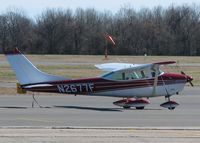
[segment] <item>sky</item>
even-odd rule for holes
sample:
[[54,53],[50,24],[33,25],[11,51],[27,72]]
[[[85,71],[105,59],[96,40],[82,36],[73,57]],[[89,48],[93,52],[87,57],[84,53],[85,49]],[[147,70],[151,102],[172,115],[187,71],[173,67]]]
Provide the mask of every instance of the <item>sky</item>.
[[183,4],[192,5],[200,5],[200,0],[0,0],[0,13],[3,13],[10,10],[15,9],[22,9],[22,11],[26,13],[26,15],[34,18],[35,17],[39,15],[44,11],[49,8],[60,8],[65,9],[69,8],[73,10],[77,8],[84,8],[82,9],[90,8],[94,8],[99,11],[106,11],[108,10],[112,12],[112,13],[116,13],[121,7],[125,7],[128,6],[135,9],[136,10],[138,10],[142,8],[150,8],[150,9],[156,6],[161,6],[165,8],[173,4],[173,5],[178,6]]

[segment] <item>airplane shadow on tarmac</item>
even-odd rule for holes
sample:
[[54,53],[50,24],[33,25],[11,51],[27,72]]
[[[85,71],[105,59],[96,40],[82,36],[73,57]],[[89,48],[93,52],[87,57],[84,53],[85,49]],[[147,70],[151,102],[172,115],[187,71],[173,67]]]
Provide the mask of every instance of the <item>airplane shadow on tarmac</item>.
[[144,111],[153,110],[151,111],[156,110],[154,111],[159,110],[163,110],[161,109],[147,108],[140,110],[133,108],[128,109],[118,108],[106,108],[92,107],[76,106],[56,106],[56,105],[51,107],[45,106],[47,107],[43,106],[32,107],[16,106],[0,106],[0,109],[22,109],[37,108],[61,108],[70,109],[85,110],[101,111],[108,112],[118,112],[131,111],[131,110],[135,111],[139,110],[137,111]]
[[154,111],[152,110],[158,111],[163,109],[148,108],[142,109],[129,108],[131,109],[122,109],[124,110],[128,110],[141,111],[151,111],[149,110]]
[[[73,109],[84,110],[90,110],[99,111],[103,111],[118,112],[122,112],[128,110],[136,110],[134,111],[139,110],[134,108],[129,109],[117,108],[105,108],[91,107],[76,106],[54,106],[52,107],[61,108]],[[147,108],[142,110],[163,110],[161,109],[155,109],[151,108]],[[140,111],[142,111],[141,109]]]
[[1,108],[10,109],[27,109],[28,107],[15,106],[0,106],[0,110]]
[[110,111],[113,112],[111,111],[116,112],[122,112],[122,110],[121,109],[113,108],[105,108],[91,107],[76,106],[54,106],[52,107],[60,108],[75,109],[83,110],[87,110],[102,111]]

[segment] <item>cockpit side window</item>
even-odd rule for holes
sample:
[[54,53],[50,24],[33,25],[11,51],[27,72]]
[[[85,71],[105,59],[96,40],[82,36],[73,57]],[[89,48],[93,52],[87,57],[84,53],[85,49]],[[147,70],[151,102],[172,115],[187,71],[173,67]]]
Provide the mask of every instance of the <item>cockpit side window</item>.
[[139,77],[136,72],[132,72],[130,75],[130,78],[133,79],[138,79]]
[[139,70],[136,72],[139,78],[143,79],[144,78],[148,78],[148,76],[145,70]]
[[150,78],[152,77],[150,76],[155,77],[155,73],[152,69],[148,68],[150,69],[145,68],[147,69],[141,69],[131,70],[123,71],[113,72],[108,74],[104,76],[103,77],[107,79],[114,80],[130,80],[141,79]]
[[123,71],[122,76],[122,80],[125,80],[126,79],[125,74]]
[[145,74],[143,70],[142,69],[141,74],[142,78],[145,78]]
[[156,71],[154,67],[152,67],[151,70],[151,76],[154,77],[156,76]]
[[153,70],[151,73],[152,77],[155,77],[155,73],[156,74]]
[[[152,67],[151,70],[151,76],[154,77],[156,76],[156,69]],[[162,72],[163,74],[163,71],[159,69],[157,75],[157,76],[161,74]]]

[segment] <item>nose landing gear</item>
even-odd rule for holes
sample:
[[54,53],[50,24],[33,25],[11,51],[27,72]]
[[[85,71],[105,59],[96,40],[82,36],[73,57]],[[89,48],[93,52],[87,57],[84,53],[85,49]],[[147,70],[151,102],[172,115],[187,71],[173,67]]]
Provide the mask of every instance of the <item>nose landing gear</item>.
[[168,98],[168,101],[164,103],[163,102],[160,106],[162,107],[167,108],[170,110],[174,110],[179,104],[177,102],[170,100],[170,97],[166,97]]

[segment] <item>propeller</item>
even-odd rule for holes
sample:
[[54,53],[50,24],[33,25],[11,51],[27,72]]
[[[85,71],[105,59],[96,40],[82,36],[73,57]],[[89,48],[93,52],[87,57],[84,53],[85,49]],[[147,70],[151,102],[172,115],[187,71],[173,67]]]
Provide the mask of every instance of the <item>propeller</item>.
[[189,82],[192,87],[194,86],[192,82],[193,79],[191,79],[193,78],[187,75],[182,71],[181,70],[181,74],[185,76],[187,80],[187,82]]
[[186,75],[182,70],[181,73],[182,75]]
[[181,62],[177,61],[177,68],[178,68],[180,73],[186,77],[187,81],[187,83],[188,81],[193,88],[194,84],[192,82],[193,78],[185,74],[186,73],[181,70],[180,72],[180,68],[181,69],[180,63]]

